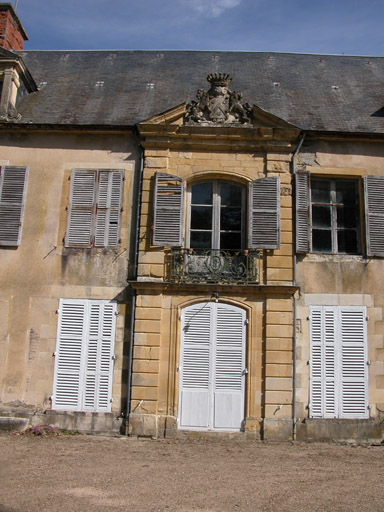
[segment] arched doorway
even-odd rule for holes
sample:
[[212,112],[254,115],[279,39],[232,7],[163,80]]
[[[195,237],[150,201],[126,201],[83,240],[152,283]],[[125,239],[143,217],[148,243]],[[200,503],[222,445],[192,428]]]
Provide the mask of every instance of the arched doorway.
[[180,429],[193,430],[207,430],[240,431],[243,425],[244,413],[245,378],[247,371],[245,367],[246,314],[243,309],[229,304],[210,302],[203,302],[186,307],[181,314],[181,342],[179,376],[179,400],[178,425]]

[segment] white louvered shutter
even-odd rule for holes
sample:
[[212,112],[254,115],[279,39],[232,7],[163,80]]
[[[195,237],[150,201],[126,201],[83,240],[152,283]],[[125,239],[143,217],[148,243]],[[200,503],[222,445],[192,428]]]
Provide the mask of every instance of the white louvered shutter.
[[5,246],[18,246],[21,240],[22,224],[25,200],[28,171],[28,167],[21,167],[5,166],[0,169],[0,245]]
[[123,171],[115,170],[100,170],[98,177],[98,187],[96,217],[95,242],[95,246],[100,247],[116,247],[119,243],[122,197]]
[[107,301],[98,301],[61,299],[60,303],[55,368],[53,396],[53,410],[64,410],[104,412],[110,412],[111,408],[113,357],[115,333],[116,303]]
[[309,232],[310,228],[309,213],[310,202],[309,189],[309,173],[298,171],[295,177],[296,214],[296,253],[305,253],[309,251]]
[[367,252],[368,256],[379,256],[384,257],[384,203],[383,199],[384,195],[384,177],[380,176],[367,176],[364,178],[365,200],[366,236],[367,246]]
[[116,303],[101,301],[89,301],[88,305],[89,309],[89,325],[88,336],[85,359],[85,370],[84,387],[83,410],[87,410],[101,412],[110,412],[111,408],[111,392],[113,364],[113,358],[115,331]]
[[219,303],[212,305],[216,311],[215,331],[213,334],[216,340],[214,345],[213,378],[213,428],[230,430],[234,429],[240,430],[242,421],[244,417],[244,398],[245,340],[245,311],[235,307]]
[[323,417],[323,332],[322,309],[320,308],[312,307],[310,313],[310,417]]
[[73,169],[71,176],[71,184],[68,217],[66,238],[65,247],[91,247],[94,219],[95,199],[97,170],[83,170]]
[[86,339],[86,322],[87,314],[86,301],[78,300],[60,299],[55,366],[55,371],[52,407],[55,410],[81,410],[83,361],[84,347]]
[[339,349],[337,341],[337,311],[332,307],[325,307],[323,310],[323,393],[323,418],[333,418],[337,417],[339,413],[338,408],[338,397],[339,387],[337,382],[338,364],[338,360]]
[[180,361],[180,373],[181,371],[179,402],[179,428],[188,428],[207,429],[209,425],[209,413],[211,405],[210,390],[211,347],[212,333],[212,303],[202,303],[185,308],[182,313],[182,333]]
[[310,417],[334,418],[338,416],[338,395],[337,372],[337,355],[338,351],[337,338],[337,310],[333,307],[311,307],[310,312],[310,355]]
[[366,312],[365,307],[342,307],[340,311],[341,365],[341,418],[369,418],[368,403],[368,381],[366,327]]
[[276,249],[280,247],[280,177],[268,177],[251,182],[249,186],[249,225],[248,248]]
[[181,246],[183,242],[184,195],[185,183],[183,179],[168,174],[160,173],[155,173],[154,201],[153,238],[153,245],[160,246]]

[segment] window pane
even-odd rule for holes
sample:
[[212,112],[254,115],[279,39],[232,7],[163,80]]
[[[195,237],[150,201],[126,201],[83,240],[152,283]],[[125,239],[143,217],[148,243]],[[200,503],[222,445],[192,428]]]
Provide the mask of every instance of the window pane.
[[208,230],[212,229],[212,207],[200,206],[191,206],[191,229],[201,229]]
[[312,226],[316,228],[316,227],[320,227],[331,228],[331,208],[328,206],[322,206],[312,205]]
[[220,214],[221,212],[220,219],[220,226],[221,230],[235,230],[241,231],[241,208],[222,208]]
[[221,237],[220,246],[221,249],[241,249],[241,234],[239,233],[221,233]]
[[356,230],[339,230],[337,235],[338,241],[338,253],[355,254],[358,252],[358,246],[357,241]]
[[357,228],[357,222],[356,207],[345,207],[337,206],[337,228]]
[[330,182],[321,180],[311,180],[311,196],[312,202],[330,203]]
[[321,252],[332,253],[332,243],[331,230],[326,230],[312,229],[312,248],[314,252]]
[[198,184],[192,186],[192,195],[191,204],[201,204],[212,205],[212,197],[213,183],[202,183]]
[[211,233],[209,232],[191,232],[190,237],[190,247],[193,248],[211,248]]
[[348,205],[353,205],[357,203],[356,187],[354,182],[335,182],[336,192],[336,202]]
[[240,206],[242,201],[241,186],[234,185],[229,183],[220,183],[220,187],[221,205],[224,206]]

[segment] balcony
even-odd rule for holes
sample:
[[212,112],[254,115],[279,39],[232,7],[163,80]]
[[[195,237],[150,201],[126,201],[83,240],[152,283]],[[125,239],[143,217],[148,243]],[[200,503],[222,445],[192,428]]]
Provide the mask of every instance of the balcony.
[[198,283],[237,284],[259,284],[259,275],[260,255],[258,251],[254,250],[232,250],[210,249],[172,249],[171,255],[170,278],[171,282],[180,283]]

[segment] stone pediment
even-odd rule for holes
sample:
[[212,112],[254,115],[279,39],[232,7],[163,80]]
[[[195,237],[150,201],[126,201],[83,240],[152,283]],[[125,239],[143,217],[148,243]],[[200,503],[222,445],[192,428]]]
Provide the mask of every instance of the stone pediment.
[[242,92],[232,91],[228,87],[231,80],[228,74],[208,74],[207,81],[212,85],[208,91],[198,90],[196,96],[198,101],[192,101],[186,104],[182,104],[139,123],[140,126],[147,125],[171,125],[199,128],[197,127],[228,128],[270,128],[297,129],[299,128],[256,105],[252,105],[242,100]]

